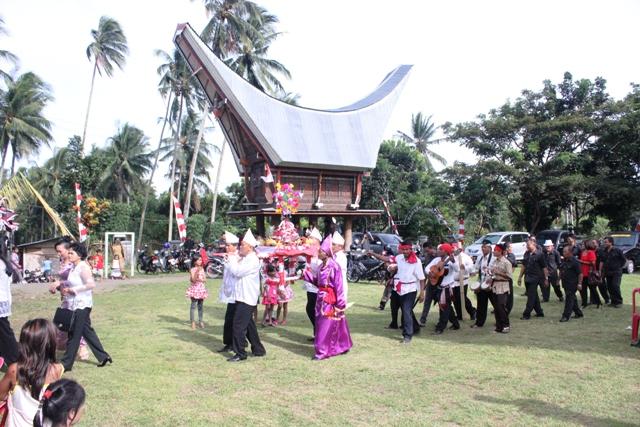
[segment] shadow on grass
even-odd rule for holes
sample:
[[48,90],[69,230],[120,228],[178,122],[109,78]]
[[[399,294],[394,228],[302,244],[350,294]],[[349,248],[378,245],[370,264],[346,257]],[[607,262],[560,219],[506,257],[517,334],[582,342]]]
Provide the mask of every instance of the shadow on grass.
[[312,335],[305,335],[283,327],[278,327],[272,328],[268,327],[262,328],[259,325],[258,331],[262,340],[263,341],[287,351],[305,357],[312,357],[314,353],[313,341],[308,340]]
[[218,354],[217,350],[223,346],[222,341],[215,336],[214,332],[219,330],[221,336],[222,332],[222,327],[216,327],[206,326],[205,329],[200,329],[192,330],[187,321],[174,316],[158,315],[158,319],[162,322],[180,326],[171,326],[163,328],[166,330],[174,333],[176,338],[182,341],[193,343],[200,345],[212,352]]
[[483,402],[508,406],[517,406],[520,411],[531,415],[537,418],[552,418],[564,423],[594,426],[611,426],[630,427],[639,425],[613,419],[587,415],[583,413],[572,411],[552,403],[534,399],[501,399],[489,396],[477,395],[474,400]]

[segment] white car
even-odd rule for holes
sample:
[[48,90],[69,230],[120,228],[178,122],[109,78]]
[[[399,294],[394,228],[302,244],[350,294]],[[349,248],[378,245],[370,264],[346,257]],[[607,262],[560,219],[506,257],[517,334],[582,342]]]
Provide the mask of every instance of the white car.
[[521,261],[526,250],[526,242],[529,236],[529,233],[516,231],[504,231],[502,232],[494,232],[486,234],[465,249],[466,253],[475,260],[478,257],[482,255],[481,248],[483,240],[490,240],[493,249],[497,243],[511,243],[513,253],[518,261]]

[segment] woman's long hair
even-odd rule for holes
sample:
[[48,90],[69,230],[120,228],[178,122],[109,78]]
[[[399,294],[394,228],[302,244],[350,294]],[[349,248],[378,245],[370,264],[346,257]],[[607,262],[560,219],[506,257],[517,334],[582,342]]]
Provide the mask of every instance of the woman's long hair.
[[37,400],[44,384],[51,365],[56,362],[56,329],[52,322],[45,319],[40,318],[27,321],[22,328],[20,335],[17,379],[18,383],[29,390],[32,397]]
[[54,427],[66,425],[70,412],[73,411],[77,415],[80,409],[84,404],[86,396],[83,387],[75,381],[68,379],[61,379],[49,385],[45,392],[33,421],[34,427],[42,427],[45,420],[49,420]]

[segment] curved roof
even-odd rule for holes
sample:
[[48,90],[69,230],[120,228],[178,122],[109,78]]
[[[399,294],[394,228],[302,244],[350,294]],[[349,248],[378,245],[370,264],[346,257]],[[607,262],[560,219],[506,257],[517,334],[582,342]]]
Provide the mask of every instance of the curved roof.
[[[365,171],[375,168],[378,151],[389,119],[412,66],[403,65],[390,72],[373,92],[359,101],[345,107],[328,110],[321,110],[291,105],[274,98],[257,89],[237,74],[215,55],[188,24],[180,24],[173,39],[193,69],[189,56],[193,54],[217,86],[215,92],[230,104],[246,128],[255,138],[274,166],[293,166],[298,167]],[[209,97],[213,101],[211,90],[195,70]],[[232,145],[239,142],[231,140]]]

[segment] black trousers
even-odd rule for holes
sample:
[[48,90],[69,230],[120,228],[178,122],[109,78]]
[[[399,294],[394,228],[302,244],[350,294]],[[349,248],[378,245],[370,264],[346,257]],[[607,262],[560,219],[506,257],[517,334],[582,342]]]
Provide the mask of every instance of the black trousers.
[[223,344],[226,346],[231,346],[233,343],[233,324],[236,307],[236,303],[228,303],[226,309],[224,321],[223,332]]
[[400,308],[400,297],[398,293],[394,290],[391,291],[390,299],[391,323],[389,324],[389,328],[398,329],[398,316]]
[[0,317],[0,354],[4,359],[7,366],[17,361],[18,357],[18,345],[13,331],[10,325],[8,317]]
[[313,327],[314,333],[314,337],[315,335],[315,309],[317,298],[317,293],[309,292],[307,292],[307,296],[306,313]]
[[75,316],[69,336],[66,349],[61,361],[66,371],[71,371],[74,363],[82,336],[100,364],[110,355],[104,349],[95,331],[92,327],[90,318],[91,308],[75,309]]
[[402,321],[403,337],[407,338],[411,338],[414,334],[419,333],[420,327],[415,316],[413,312],[413,307],[416,300],[417,292],[415,291],[403,295],[399,295],[400,306],[402,313]]
[[610,303],[611,299],[609,292],[607,288],[607,285],[605,280],[601,280],[600,284],[597,287],[605,303]]
[[513,281],[511,278],[509,281],[509,293],[507,299],[507,313],[510,314],[513,308],[514,300],[514,292]]
[[606,282],[606,286],[610,296],[611,304],[623,304],[623,299],[621,295],[620,284],[621,284],[622,272],[620,271],[611,274],[607,274],[604,278]]
[[438,290],[437,286],[434,286],[428,283],[425,290],[425,299],[423,305],[423,309],[420,318],[420,323],[422,324],[426,323],[429,312],[431,307],[437,300]]
[[[452,299],[455,310],[458,320],[463,320],[462,312],[460,290],[458,286],[453,289],[453,295]],[[471,300],[467,297],[468,285],[464,285],[464,289],[463,289],[465,304],[465,309],[471,318],[475,318],[476,310],[473,306]]]
[[563,299],[563,294],[559,284],[559,279],[558,275],[550,275],[548,279],[550,286],[545,287],[544,284],[540,284],[543,302],[548,302],[550,298],[551,287],[552,287],[556,295],[559,299]]
[[[562,317],[567,319],[571,317],[572,312],[578,316],[582,316],[583,314],[578,304],[576,295],[577,287],[575,286],[568,286],[564,286],[566,296],[565,297],[565,302],[564,309]],[[586,284],[587,279],[583,279],[583,290]]]
[[247,337],[251,346],[251,350],[254,355],[265,355],[266,351],[260,340],[256,325],[253,319],[253,314],[256,306],[249,305],[242,302],[235,302],[236,307],[233,322],[233,351],[242,358],[246,358],[247,354],[245,349]]
[[527,299],[526,307],[523,313],[523,317],[527,318],[530,317],[532,311],[535,311],[537,315],[543,315],[543,311],[540,302],[539,296],[537,290],[539,283],[537,282],[525,282],[525,284]]
[[459,322],[455,314],[452,309],[452,303],[451,293],[449,289],[441,289],[445,294],[445,307],[438,306],[440,310],[439,315],[439,320],[436,326],[436,331],[443,331],[446,327],[448,322],[452,323],[454,327],[459,328]]
[[475,324],[478,328],[484,326],[487,317],[488,305],[489,302],[495,307],[493,299],[493,293],[489,291],[479,290],[476,294],[477,303],[476,318]]
[[496,323],[496,330],[501,331],[505,328],[510,327],[507,306],[508,296],[507,292],[502,294],[493,294],[494,308],[494,312]]

